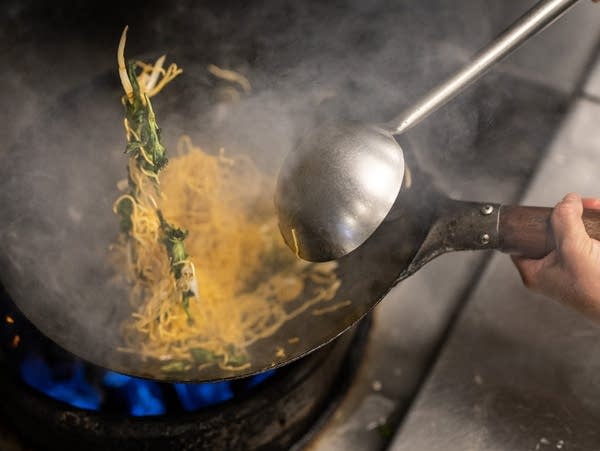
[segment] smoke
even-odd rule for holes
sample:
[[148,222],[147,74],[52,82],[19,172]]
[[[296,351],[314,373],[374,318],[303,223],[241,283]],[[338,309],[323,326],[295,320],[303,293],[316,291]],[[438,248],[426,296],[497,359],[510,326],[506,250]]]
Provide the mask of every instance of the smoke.
[[[130,24],[128,56],[166,54],[184,68],[184,73],[154,104],[167,146],[173,149],[176,138],[183,132],[190,134],[198,145],[215,152],[220,146],[235,152],[247,152],[266,170],[275,173],[283,157],[311,125],[326,120],[388,121],[462,63],[499,30],[489,19],[504,2],[422,0],[416,1],[354,0],[326,2],[317,1],[199,2],[93,2],[86,7],[61,2],[47,6],[14,0],[6,8],[6,16],[0,19],[4,56],[1,95],[10,107],[0,110],[3,147],[0,153],[0,203],[4,212],[0,225],[0,254],[6,270],[0,277],[36,325],[48,317],[56,320],[46,331],[74,349],[82,345],[106,353],[99,361],[110,365],[110,350],[117,339],[120,321],[128,312],[124,294],[107,287],[106,250],[119,228],[110,207],[117,194],[114,183],[124,176],[122,116],[115,66],[116,45],[123,25]],[[444,180],[440,167],[452,159],[468,159],[482,121],[481,110],[473,107],[475,92],[471,91],[411,134],[419,145],[419,161]],[[226,113],[216,120],[214,92],[219,83],[204,70],[209,62],[244,73],[253,84],[253,93],[236,104],[226,105]],[[103,338],[94,346],[94,336]]]
[[[283,155],[287,154],[299,139],[313,124],[328,120],[356,120],[370,123],[388,121],[467,60],[479,48],[487,43],[495,30],[488,19],[495,7],[479,2],[444,2],[427,0],[418,2],[351,1],[339,2],[280,2],[264,1],[248,6],[220,11],[197,2],[188,2],[149,21],[148,28],[174,51],[185,70],[190,61],[203,60],[240,71],[249,77],[255,89],[254,94],[229,109],[229,114],[219,126],[212,123],[206,139],[218,138],[219,145],[249,152],[276,171]],[[477,109],[472,109],[472,95],[457,102],[443,128],[432,121],[419,128],[427,140],[420,152],[421,163],[434,167],[440,154],[453,155],[467,152],[475,138],[479,124]],[[185,118],[162,118],[178,124]],[[415,133],[418,143],[424,140]],[[183,35],[186,43],[180,44]],[[449,121],[453,127],[445,127]]]

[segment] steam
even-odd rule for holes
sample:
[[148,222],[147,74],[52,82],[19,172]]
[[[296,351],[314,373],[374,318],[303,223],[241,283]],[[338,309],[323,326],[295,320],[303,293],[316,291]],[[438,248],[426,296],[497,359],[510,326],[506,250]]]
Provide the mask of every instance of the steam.
[[[111,350],[118,341],[120,324],[129,312],[125,294],[106,283],[110,273],[105,260],[107,248],[118,232],[118,223],[110,208],[117,195],[115,183],[125,175],[124,139],[115,56],[121,26],[130,24],[128,56],[165,53],[183,67],[185,73],[155,100],[155,109],[168,149],[174,150],[176,139],[183,132],[190,134],[196,143],[213,152],[221,146],[233,152],[247,152],[266,170],[275,174],[282,159],[308,127],[325,120],[356,120],[370,123],[389,120],[452,71],[492,36],[487,2],[469,2],[468,8],[455,2],[413,1],[398,2],[351,0],[344,2],[295,2],[263,1],[238,8],[235,4],[222,7],[189,0],[175,4],[144,2],[144,10],[107,12],[98,26],[67,19],[70,29],[54,28],[41,17],[40,33],[24,28],[27,7],[14,0],[7,23],[30,40],[10,52],[11,65],[5,69],[3,96],[14,108],[3,109],[4,135],[11,144],[0,153],[0,202],[3,212],[0,224],[0,256],[5,269],[0,278],[27,314],[39,325],[50,317],[54,323],[43,330],[71,349],[86,348],[85,356],[105,365],[111,364]],[[475,138],[479,117],[471,106],[472,92],[467,94],[414,132],[414,139],[424,144],[418,159],[432,170],[451,153],[450,145],[466,148]],[[214,92],[219,83],[204,70],[209,62],[244,73],[253,84],[253,94],[228,107],[216,120]],[[91,24],[98,18],[85,16]]]
[[[249,77],[255,89],[255,95],[240,103],[232,112],[225,129],[234,144],[254,143],[266,154],[278,156],[288,153],[307,126],[326,120],[356,120],[370,123],[389,120],[461,64],[491,37],[488,5],[477,4],[462,8],[455,4],[444,6],[432,1],[410,2],[351,1],[340,4],[317,2],[266,2],[219,17],[210,10],[192,2],[171,14],[162,15],[151,25],[168,43],[180,40],[182,34],[186,36],[185,55],[202,56],[216,64],[239,70]],[[452,115],[460,135],[473,136],[478,123],[471,113]],[[185,67],[187,63],[185,56],[180,63]],[[206,28],[197,24],[207,22]],[[261,130],[261,125],[270,131]]]

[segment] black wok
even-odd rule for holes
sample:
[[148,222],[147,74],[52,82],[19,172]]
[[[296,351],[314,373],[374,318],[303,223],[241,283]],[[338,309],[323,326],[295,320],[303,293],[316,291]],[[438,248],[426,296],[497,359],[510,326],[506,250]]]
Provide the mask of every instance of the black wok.
[[[216,365],[177,372],[162,369],[170,362],[145,359],[141,355],[121,352],[121,325],[131,314],[126,289],[112,283],[114,271],[106,257],[108,248],[118,234],[118,220],[110,209],[118,193],[114,184],[125,175],[124,137],[117,73],[99,78],[59,99],[52,110],[39,115],[35,122],[0,158],[0,277],[3,285],[24,314],[46,335],[67,350],[95,364],[131,375],[167,381],[210,381],[245,376],[288,363],[322,346],[342,333],[375,306],[395,284],[412,274],[428,261],[444,252],[456,250],[497,249],[540,257],[552,249],[552,240],[546,229],[550,209],[529,209],[451,200],[437,190],[427,175],[418,168],[409,149],[405,149],[405,157],[410,173],[388,218],[363,246],[340,260],[337,274],[342,283],[333,302],[351,300],[351,305],[317,317],[309,310],[288,322],[273,335],[257,342],[248,349],[250,368],[241,371],[223,370]],[[210,127],[208,94],[198,87],[209,87],[202,68],[188,65],[184,76],[174,82],[156,103],[155,108],[169,146],[180,132],[193,130],[208,135]],[[599,236],[600,213],[586,212],[590,231]],[[249,153],[258,161],[272,161],[262,155]],[[276,356],[277,347],[283,347],[286,355]]]

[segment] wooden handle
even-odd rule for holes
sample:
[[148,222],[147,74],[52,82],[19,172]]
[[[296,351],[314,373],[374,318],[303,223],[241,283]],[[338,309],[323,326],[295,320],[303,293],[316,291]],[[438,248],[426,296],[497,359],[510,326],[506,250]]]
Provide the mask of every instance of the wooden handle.
[[[499,228],[498,233],[499,245],[498,249],[507,253],[533,258],[542,258],[555,248],[555,242],[552,232],[550,218],[553,208],[541,207],[501,206],[499,214]],[[587,233],[594,239],[600,240],[600,211],[585,209],[582,217]]]

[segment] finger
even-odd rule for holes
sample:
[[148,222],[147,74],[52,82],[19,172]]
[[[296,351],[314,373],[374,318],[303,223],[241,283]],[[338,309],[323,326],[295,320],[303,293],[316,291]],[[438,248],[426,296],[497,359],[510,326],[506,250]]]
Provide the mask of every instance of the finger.
[[511,255],[511,258],[519,273],[523,282],[526,287],[537,291],[539,289],[545,274],[550,268],[554,266],[556,261],[555,252],[552,253],[541,259],[531,259],[515,255]]
[[570,251],[572,249],[576,250],[583,246],[589,239],[582,218],[583,206],[581,198],[577,193],[570,193],[565,196],[562,201],[557,204],[552,213],[551,218],[552,227],[556,242],[556,247],[562,252],[566,250]]
[[530,289],[534,289],[537,284],[536,276],[537,272],[535,266],[535,265],[531,259],[527,259],[519,256],[510,255],[511,258],[514,264],[518,271],[523,283],[526,287]]
[[515,255],[511,255],[510,257],[515,265],[523,283],[527,288],[537,291],[540,287],[540,277],[542,274],[542,270],[544,266],[543,259],[536,260]]
[[532,291],[560,300],[564,297],[563,292],[565,286],[569,284],[569,280],[564,272],[558,263],[558,254],[554,251],[547,256],[539,260],[513,256],[511,257],[521,276],[524,285]]
[[589,209],[600,210],[600,199],[596,198],[583,198],[582,201],[584,208]]

